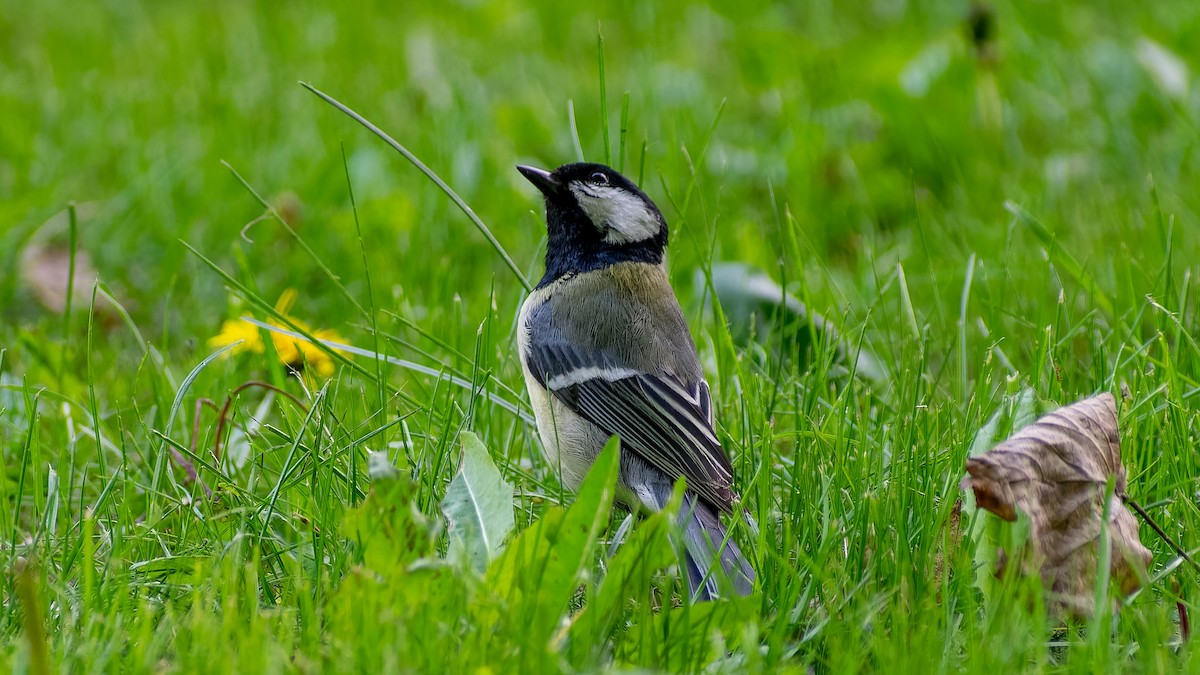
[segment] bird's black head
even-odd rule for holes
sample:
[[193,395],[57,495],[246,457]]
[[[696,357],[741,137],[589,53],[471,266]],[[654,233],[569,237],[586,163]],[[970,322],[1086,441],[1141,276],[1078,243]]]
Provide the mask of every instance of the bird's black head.
[[561,166],[551,172],[527,166],[517,166],[518,170],[545,195],[548,238],[545,275],[539,285],[543,286],[565,275],[601,269],[616,263],[629,261],[658,263],[662,261],[668,237],[666,222],[655,204],[630,180],[608,166],[592,163],[575,163]]

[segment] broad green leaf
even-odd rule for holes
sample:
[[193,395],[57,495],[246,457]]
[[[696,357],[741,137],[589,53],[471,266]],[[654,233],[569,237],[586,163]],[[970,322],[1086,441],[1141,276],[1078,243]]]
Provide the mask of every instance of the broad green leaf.
[[500,552],[504,539],[514,526],[513,486],[504,480],[480,439],[472,431],[461,434],[463,449],[462,463],[458,473],[451,483],[441,504],[441,510],[448,520],[450,541],[448,556],[452,561],[465,558],[472,568],[482,572],[490,561]]
[[508,545],[504,551],[489,567],[486,575],[487,584],[507,605],[507,615],[502,618],[505,624],[521,631],[527,644],[545,644],[549,647],[552,634],[566,613],[584,574],[592,563],[595,544],[611,513],[619,464],[619,449],[614,438],[597,458],[578,491],[574,504],[566,512],[554,508]]
[[1014,433],[1020,430],[1024,427],[1034,422],[1038,416],[1039,408],[1034,390],[1030,388],[1023,388],[1013,405],[1011,430],[1010,433]]
[[599,659],[629,600],[635,599],[645,603],[649,601],[652,578],[657,572],[678,562],[670,537],[672,526],[678,516],[683,494],[681,482],[666,509],[651,515],[639,523],[608,564],[608,569],[597,592],[571,624],[568,635],[571,660],[580,668],[591,659]]
[[695,276],[695,288],[702,302],[707,303],[719,325],[728,325],[733,342],[739,347],[745,348],[756,342],[764,348],[770,349],[774,360],[796,359],[802,364],[808,361],[818,342],[827,341],[836,351],[839,360],[847,366],[851,365],[858,376],[878,384],[886,381],[886,375],[876,356],[844,338],[833,323],[820,314],[810,311],[799,299],[788,293],[766,273],[756,267],[742,263],[719,263],[712,267],[712,290],[718,302],[712,303],[702,272]]
[[346,514],[343,523],[343,533],[358,545],[362,556],[361,561],[369,569],[385,576],[403,569],[407,564],[433,553],[433,540],[429,522],[412,501],[415,490],[410,480],[400,472],[376,472],[378,478],[372,482],[370,492],[361,505]]

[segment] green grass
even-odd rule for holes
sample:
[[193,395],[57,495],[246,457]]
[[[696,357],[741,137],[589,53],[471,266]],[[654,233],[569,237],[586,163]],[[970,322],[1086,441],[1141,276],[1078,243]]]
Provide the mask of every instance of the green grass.
[[[1189,3],[996,3],[992,52],[980,55],[968,40],[966,3],[741,3],[734,9],[680,2],[604,4],[503,2],[330,7],[318,2],[80,3],[0,1],[0,538],[3,543],[0,670],[18,672],[589,671],[611,669],[834,672],[1175,672],[1200,669],[1192,645],[1181,642],[1177,601],[1195,617],[1198,576],[1144,526],[1141,537],[1154,554],[1150,584],[1115,616],[1063,629],[1040,610],[1037,587],[1015,582],[987,601],[975,585],[975,553],[951,526],[965,459],[982,427],[999,412],[1005,428],[1027,390],[1045,407],[1109,390],[1117,395],[1130,494],[1188,549],[1198,540],[1200,349],[1197,344],[1200,72],[1200,5]],[[488,398],[524,399],[512,328],[525,289],[485,237],[439,188],[380,140],[297,84],[300,79],[332,95],[390,133],[462,195],[529,279],[539,276],[544,231],[537,197],[512,166],[612,157],[660,204],[673,229],[669,270],[693,327],[717,402],[718,428],[759,535],[744,538],[759,567],[760,593],[746,601],[670,608],[678,582],[661,559],[669,529],[663,517],[642,520],[615,556],[606,544],[624,515],[608,516],[604,471],[577,500],[562,491],[525,420]],[[703,269],[726,260],[760,266],[879,360],[887,382],[846,377],[826,344],[805,361],[742,345],[703,306]],[[476,431],[516,494],[516,534],[483,575],[441,560],[447,543],[439,505],[458,467],[461,431]],[[472,388],[357,355],[338,361],[334,377],[289,377],[271,354],[208,358],[222,321],[248,314],[264,319],[287,288],[299,295],[289,315],[357,345],[470,381]],[[76,248],[100,274],[67,317],[40,306],[20,266],[30,242]],[[1188,67],[1190,90],[1173,94],[1144,63],[1144,38],[1172,52]],[[369,453],[385,451],[400,474],[371,488]],[[270,383],[239,390],[222,429],[212,408],[249,380]],[[266,218],[255,191],[287,221]]]

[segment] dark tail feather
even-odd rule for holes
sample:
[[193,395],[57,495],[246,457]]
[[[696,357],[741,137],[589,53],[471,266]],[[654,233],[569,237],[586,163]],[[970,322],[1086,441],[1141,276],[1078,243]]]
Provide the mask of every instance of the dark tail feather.
[[722,595],[734,594],[744,596],[752,593],[755,576],[755,572],[736,543],[728,534],[714,509],[689,493],[685,498],[679,517],[683,532],[685,552],[685,564],[691,595],[694,600],[709,600]]

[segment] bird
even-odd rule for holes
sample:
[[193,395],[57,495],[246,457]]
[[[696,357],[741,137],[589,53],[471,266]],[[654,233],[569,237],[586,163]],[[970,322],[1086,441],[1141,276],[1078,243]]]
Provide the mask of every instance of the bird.
[[751,594],[756,572],[720,519],[733,515],[741,501],[733,488],[733,468],[715,432],[712,399],[689,328],[664,268],[669,228],[659,208],[635,183],[607,165],[580,162],[563,165],[551,171],[524,165],[515,167],[544,196],[547,231],[544,275],[522,304],[516,329],[519,355],[539,435],[548,462],[558,470],[563,486],[575,491],[595,459],[613,435],[619,438],[620,456],[616,499],[632,510],[659,511],[666,506],[680,477],[687,481],[679,517],[683,542],[681,562],[693,601]]

